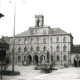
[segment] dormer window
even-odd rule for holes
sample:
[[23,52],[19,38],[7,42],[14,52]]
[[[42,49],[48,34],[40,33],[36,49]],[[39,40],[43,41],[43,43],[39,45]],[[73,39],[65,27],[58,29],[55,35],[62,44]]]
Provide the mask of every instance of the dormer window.
[[18,44],[20,44],[20,40],[21,41],[19,38]]
[[30,33],[33,34],[33,29],[32,30],[31,28]]
[[43,30],[43,34],[46,34],[46,30]]

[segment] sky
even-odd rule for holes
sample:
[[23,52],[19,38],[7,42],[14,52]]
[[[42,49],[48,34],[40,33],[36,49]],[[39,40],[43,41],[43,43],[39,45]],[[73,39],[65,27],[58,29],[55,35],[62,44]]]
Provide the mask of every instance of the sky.
[[27,29],[31,26],[34,26],[35,24],[35,15],[40,15],[40,14],[44,15],[44,25],[48,25],[52,28],[56,28],[58,27],[69,33],[71,33],[74,38],[73,41],[74,44],[80,44],[80,28],[79,30],[80,26],[80,0],[1,0],[0,7],[0,12],[4,14],[5,15],[4,17],[0,19],[0,38],[3,34],[3,36],[13,36],[13,30],[14,22],[14,18],[15,2],[16,4],[16,11],[15,26],[16,26],[15,30],[15,34],[21,33],[22,32],[26,30],[29,30]]

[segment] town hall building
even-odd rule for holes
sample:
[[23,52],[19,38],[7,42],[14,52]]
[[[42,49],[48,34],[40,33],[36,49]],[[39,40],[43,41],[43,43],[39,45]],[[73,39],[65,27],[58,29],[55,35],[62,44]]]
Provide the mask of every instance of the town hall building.
[[[35,26],[33,26],[29,27],[29,29],[19,34],[15,35],[15,52],[14,56],[15,55],[14,59],[16,64],[19,64],[23,62],[23,61],[27,61],[25,62],[29,65],[36,64],[40,64],[44,62],[45,63],[51,63],[55,65],[62,65],[64,66],[65,64],[70,65],[71,63],[71,57],[73,45],[73,35],[72,37],[71,33],[67,33],[67,32],[59,28],[52,28],[49,26],[45,26],[44,23],[44,16],[42,15],[35,15]],[[9,37],[10,39],[10,59],[12,62],[12,58],[13,44],[13,37]]]

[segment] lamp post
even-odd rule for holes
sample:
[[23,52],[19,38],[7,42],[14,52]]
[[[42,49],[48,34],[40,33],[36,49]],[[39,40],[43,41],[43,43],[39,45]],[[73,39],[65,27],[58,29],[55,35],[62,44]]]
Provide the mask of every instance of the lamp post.
[[16,3],[15,1],[14,10],[14,21],[13,34],[13,53],[12,51],[13,57],[13,61],[12,66],[12,70],[14,73],[14,64],[15,60],[14,62],[15,58],[14,60],[15,56],[14,58],[15,52],[15,28],[16,16]]
[[[15,29],[16,17],[16,2],[14,2],[14,19],[13,32],[13,43],[12,56],[12,70],[14,73],[14,64],[15,60],[14,62],[15,58]],[[12,1],[8,2],[11,3],[11,2]]]
[[[14,69],[15,57],[15,30],[16,24],[15,26],[16,22],[16,1],[14,1],[14,19],[13,32],[13,44],[12,57],[12,70],[14,73]],[[11,2],[12,1],[8,2],[11,3]],[[25,1],[22,2],[25,3]]]
[[50,51],[49,56],[49,62],[51,65],[51,39],[50,41],[51,37],[51,30],[49,28],[49,53]]

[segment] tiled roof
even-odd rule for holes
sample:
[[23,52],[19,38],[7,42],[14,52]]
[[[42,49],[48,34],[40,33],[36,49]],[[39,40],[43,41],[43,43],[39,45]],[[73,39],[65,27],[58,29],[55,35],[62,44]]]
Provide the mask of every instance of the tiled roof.
[[69,34],[67,32],[59,28],[51,28],[51,34]]
[[[54,35],[59,34],[69,34],[67,32],[59,28],[51,28],[50,27],[51,31],[50,33]],[[30,30],[29,29],[21,33],[16,35],[16,37],[25,36],[30,36],[31,34],[30,35]],[[44,35],[42,34],[40,32],[40,36],[41,35]],[[39,35],[39,34],[33,34],[35,35]],[[40,28],[41,31],[43,29],[41,28]],[[33,29],[35,29],[34,27]],[[38,29],[38,30],[39,30],[39,29]]]
[[27,30],[23,32],[16,35],[16,37],[23,36],[28,36],[29,34],[29,30]]

